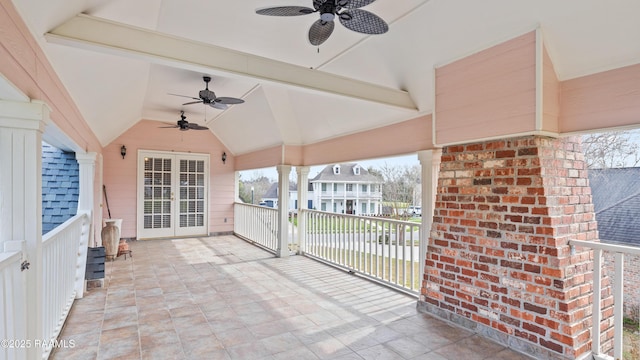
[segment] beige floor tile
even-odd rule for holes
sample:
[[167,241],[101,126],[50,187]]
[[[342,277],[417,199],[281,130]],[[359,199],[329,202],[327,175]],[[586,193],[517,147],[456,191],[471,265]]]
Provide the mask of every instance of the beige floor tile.
[[470,360],[478,357],[523,360],[528,358],[467,331],[416,311],[415,299],[304,257],[297,256],[281,259],[232,236],[129,242],[135,257],[119,258],[106,264],[104,288],[91,290],[74,303],[60,339],[74,340],[79,346],[54,350],[50,359],[160,359],[334,359],[338,360],[401,359],[408,358],[437,360],[459,358]]

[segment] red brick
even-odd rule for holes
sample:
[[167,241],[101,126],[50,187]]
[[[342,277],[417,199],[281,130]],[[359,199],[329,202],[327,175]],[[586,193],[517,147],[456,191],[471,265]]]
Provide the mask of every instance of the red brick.
[[526,177],[518,177],[517,180],[516,184],[522,186],[531,185],[533,182],[532,178]]
[[516,329],[514,332],[514,335],[518,337],[530,341],[528,342],[537,343],[537,336],[524,331],[521,331]]
[[536,323],[554,330],[558,330],[559,328],[559,323],[556,321],[549,319],[543,317],[537,316],[535,320]]
[[547,314],[547,309],[543,307],[538,306],[527,302],[525,302],[523,306],[524,309],[530,311],[532,311],[536,313],[543,314],[543,315]]
[[513,299],[507,296],[503,296],[501,299],[503,303],[507,304],[508,305],[516,307],[520,307],[521,303],[519,300]]
[[546,335],[546,331],[545,329],[541,327],[536,325],[529,322],[524,322],[522,326],[523,329],[531,332],[536,333],[540,335],[544,336]]
[[541,270],[541,266],[537,265],[534,265],[526,263],[524,265],[524,271],[530,272],[533,273],[540,274]]
[[505,260],[501,260],[500,263],[501,266],[514,269],[520,270],[523,268],[523,264],[521,262]]
[[495,152],[495,158],[511,158],[515,157],[516,152],[514,151],[516,150],[499,150]]
[[519,206],[511,206],[511,212],[516,213],[529,213],[530,210],[529,207]]
[[540,345],[544,346],[544,347],[559,353],[563,353],[563,346],[557,343],[550,341],[548,341],[542,338],[540,338]]
[[485,280],[489,282],[495,283],[499,283],[500,281],[498,276],[492,275],[485,273],[481,273],[479,276],[480,279]]
[[518,156],[528,156],[537,155],[538,153],[538,148],[534,147],[530,148],[522,148],[518,149]]
[[484,150],[484,144],[482,143],[478,143],[474,144],[466,145],[466,151],[471,152],[475,151],[479,151]]

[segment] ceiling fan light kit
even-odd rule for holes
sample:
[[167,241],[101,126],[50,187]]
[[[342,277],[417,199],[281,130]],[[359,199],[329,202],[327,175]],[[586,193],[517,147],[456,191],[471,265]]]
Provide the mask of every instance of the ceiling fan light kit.
[[256,14],[272,16],[296,16],[305,15],[318,12],[320,15],[320,19],[314,22],[309,30],[308,37],[309,41],[312,45],[317,46],[325,42],[333,32],[335,26],[333,21],[337,17],[341,24],[350,30],[366,34],[382,34],[388,32],[388,25],[383,19],[372,13],[360,8],[372,3],[376,0],[313,0],[313,8],[309,8],[300,6],[282,6],[259,9],[256,10]]

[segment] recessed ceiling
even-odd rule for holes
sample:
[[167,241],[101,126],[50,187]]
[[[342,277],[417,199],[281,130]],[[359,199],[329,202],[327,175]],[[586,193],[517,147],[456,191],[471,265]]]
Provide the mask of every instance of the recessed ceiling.
[[[191,121],[206,124],[234,154],[242,154],[280,144],[295,145],[308,144],[413,118],[433,110],[433,68],[540,27],[558,76],[562,80],[640,62],[640,3],[636,0],[614,0],[605,2],[597,0],[459,0],[378,0],[365,8],[389,22],[389,32],[381,35],[364,35],[347,30],[339,24],[329,39],[318,48],[308,44],[307,33],[317,14],[293,17],[275,17],[256,15],[255,9],[282,5],[311,6],[312,0],[181,1],[177,0],[91,0],[14,0],[15,5],[40,43],[66,88],[102,144],[106,145],[142,119],[175,123],[182,109]],[[134,44],[135,48],[125,50],[45,35],[78,18],[79,13],[115,22],[116,34],[131,26],[144,29],[163,39],[181,39],[169,48],[154,48],[153,40]],[[188,100],[169,93],[196,96],[204,88],[203,75],[213,76],[210,88],[216,95],[243,98],[246,102],[221,111],[201,104],[181,105]],[[205,58],[196,62],[204,53],[179,44],[214,46],[227,56],[247,54],[247,64],[230,64],[247,69],[230,71],[212,66],[221,63],[221,58]],[[153,50],[166,50],[163,54],[145,53],[146,46]],[[260,59],[275,60],[258,66]]]

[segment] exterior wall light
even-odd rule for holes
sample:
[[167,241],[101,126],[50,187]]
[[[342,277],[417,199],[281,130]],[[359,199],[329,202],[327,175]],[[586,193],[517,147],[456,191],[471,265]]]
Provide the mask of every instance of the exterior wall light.
[[226,162],[227,157],[226,152],[223,152],[221,159],[224,165]]
[[122,145],[120,149],[120,153],[123,159],[125,158],[126,153],[127,149],[126,149],[125,145]]

